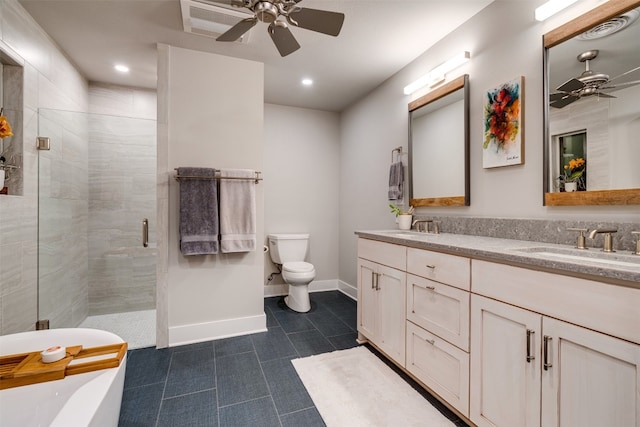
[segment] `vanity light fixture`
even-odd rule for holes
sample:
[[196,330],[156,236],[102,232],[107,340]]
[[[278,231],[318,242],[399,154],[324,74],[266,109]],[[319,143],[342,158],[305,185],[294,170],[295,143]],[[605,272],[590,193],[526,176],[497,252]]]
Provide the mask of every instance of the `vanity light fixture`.
[[116,64],[114,67],[115,70],[121,73],[128,73],[130,70],[128,66],[121,64]]
[[550,17],[574,3],[579,0],[550,0],[535,9],[535,19],[538,21],[543,21]]
[[432,87],[444,81],[447,73],[467,62],[470,58],[470,52],[464,51],[458,54],[421,77],[404,88],[404,94],[408,95],[427,85]]

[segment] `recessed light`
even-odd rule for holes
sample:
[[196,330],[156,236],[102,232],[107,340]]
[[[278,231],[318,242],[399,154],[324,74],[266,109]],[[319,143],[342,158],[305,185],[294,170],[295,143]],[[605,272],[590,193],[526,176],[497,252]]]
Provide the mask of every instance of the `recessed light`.
[[117,64],[113,67],[119,72],[124,73],[128,73],[130,70],[128,66],[121,64]]
[[311,86],[313,84],[313,80],[309,78],[305,78],[302,80],[302,84],[306,86]]

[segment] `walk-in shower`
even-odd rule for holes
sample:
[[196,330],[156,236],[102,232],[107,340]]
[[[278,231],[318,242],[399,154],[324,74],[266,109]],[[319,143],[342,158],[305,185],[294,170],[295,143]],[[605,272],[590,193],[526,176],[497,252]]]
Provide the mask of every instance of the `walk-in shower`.
[[[130,342],[132,348],[155,344],[156,246],[155,242],[156,206],[156,120],[101,114],[92,114],[46,109],[39,109],[39,136],[49,138],[49,149],[38,150],[38,319],[49,323],[50,328],[83,326],[111,330]],[[143,243],[143,224],[146,220],[149,239],[146,248]]]

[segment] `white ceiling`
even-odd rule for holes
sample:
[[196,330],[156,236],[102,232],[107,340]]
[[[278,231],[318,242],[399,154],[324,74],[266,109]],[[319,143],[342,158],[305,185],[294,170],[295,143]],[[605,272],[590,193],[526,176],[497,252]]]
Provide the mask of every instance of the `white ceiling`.
[[[342,31],[337,38],[298,28],[291,29],[302,48],[282,59],[266,31],[266,24],[260,23],[252,30],[248,44],[216,42],[213,38],[183,32],[180,0],[18,0],[57,43],[89,81],[147,88],[156,88],[156,43],[165,43],[174,46],[263,62],[265,66],[265,102],[330,111],[340,111],[369,92],[413,60],[447,34],[484,8],[494,0],[303,0],[299,6],[342,12],[346,15]],[[112,66],[118,62],[129,64],[131,72],[125,76],[116,73]],[[315,83],[311,88],[300,85],[302,77],[311,77]]]

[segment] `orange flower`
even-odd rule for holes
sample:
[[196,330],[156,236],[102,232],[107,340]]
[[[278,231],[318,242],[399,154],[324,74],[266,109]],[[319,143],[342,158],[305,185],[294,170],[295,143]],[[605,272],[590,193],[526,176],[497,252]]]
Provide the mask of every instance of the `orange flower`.
[[0,138],[3,139],[7,137],[13,136],[12,130],[10,125],[5,116],[0,116]]

